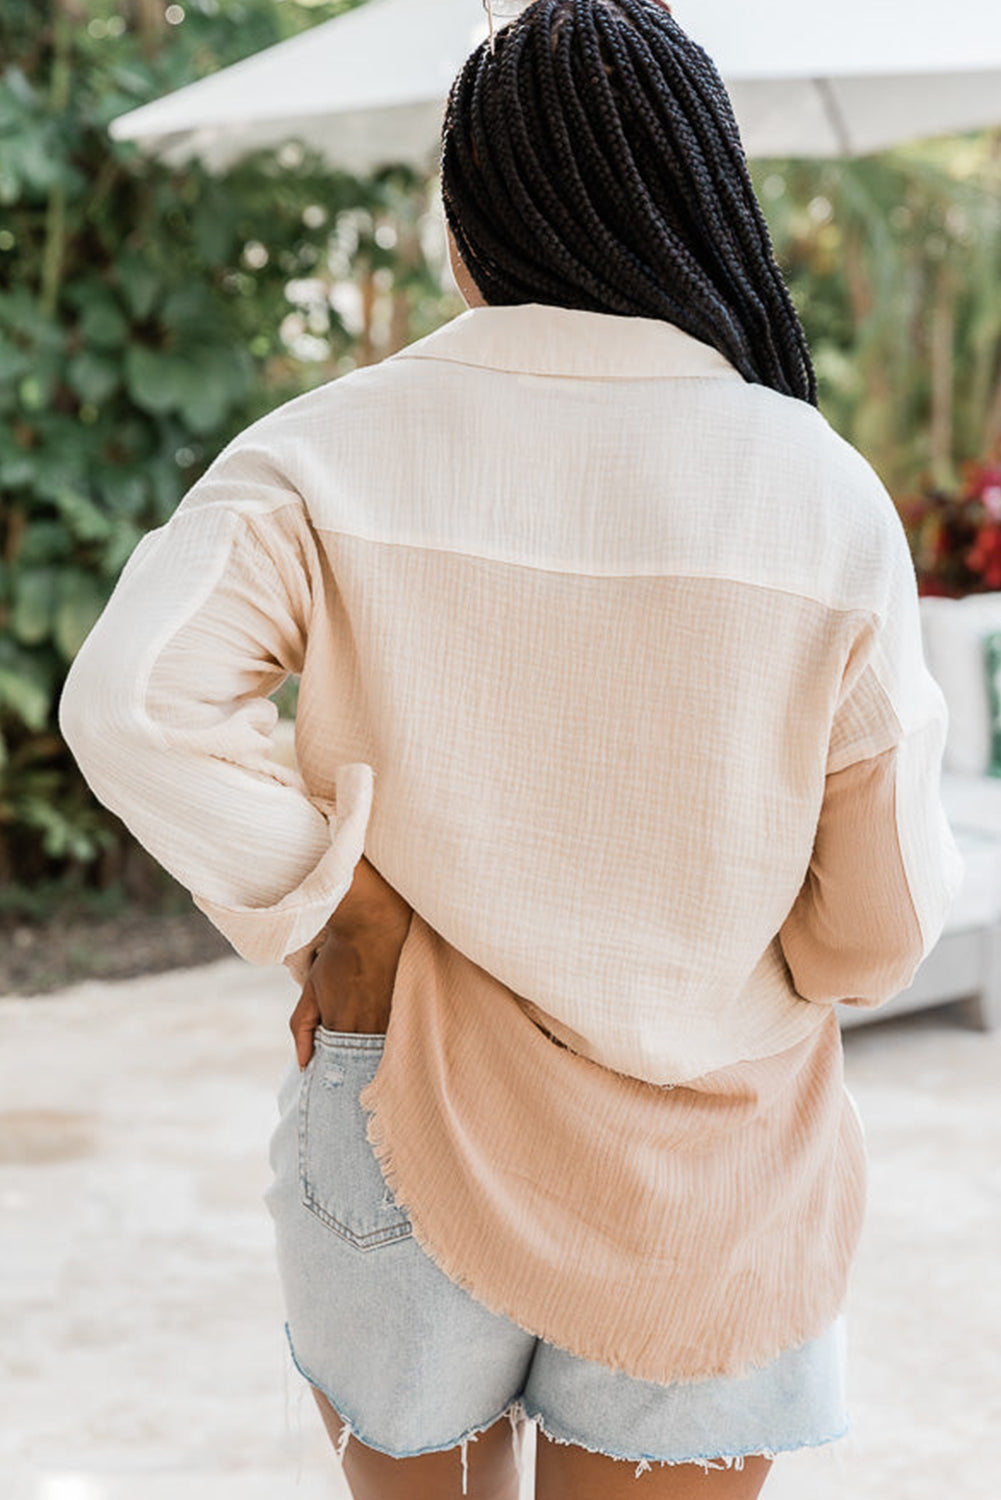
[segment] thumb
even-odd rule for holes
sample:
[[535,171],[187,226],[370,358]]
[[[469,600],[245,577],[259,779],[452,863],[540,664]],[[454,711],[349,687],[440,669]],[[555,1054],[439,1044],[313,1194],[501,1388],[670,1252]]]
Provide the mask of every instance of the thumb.
[[300,1070],[304,1069],[312,1056],[314,1044],[313,1034],[321,1019],[319,1007],[312,983],[307,979],[289,1023],[295,1042],[296,1055]]

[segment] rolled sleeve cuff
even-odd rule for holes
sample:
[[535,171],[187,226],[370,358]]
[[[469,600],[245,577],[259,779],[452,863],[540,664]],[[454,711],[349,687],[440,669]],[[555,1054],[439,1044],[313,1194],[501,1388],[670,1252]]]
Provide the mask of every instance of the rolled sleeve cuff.
[[[261,907],[223,906],[193,893],[193,900],[245,959],[256,964],[277,964],[309,948],[351,886],[356,867],[364,851],[364,842],[372,808],[373,772],[369,765],[361,763],[338,766],[335,777],[336,804],[314,803],[327,819],[330,832],[329,848],[298,885],[275,904]],[[298,965],[289,965],[294,975]]]

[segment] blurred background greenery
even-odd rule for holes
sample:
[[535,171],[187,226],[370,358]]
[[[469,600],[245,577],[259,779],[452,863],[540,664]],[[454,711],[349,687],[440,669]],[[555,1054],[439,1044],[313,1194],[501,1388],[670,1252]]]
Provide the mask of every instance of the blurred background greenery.
[[[401,166],[364,179],[336,172],[292,142],[214,179],[196,165],[171,170],[107,136],[112,117],[365,0],[102,0],[5,0],[0,15],[0,912],[38,918],[66,893],[104,893],[157,904],[164,892],[120,825],[94,803],[59,738],[54,714],[65,672],[141,534],[164,520],[217,452],[249,421],[293,394],[392,352],[465,309],[447,271],[437,183]],[[963,488],[973,465],[996,465],[1001,457],[1001,130],[845,161],[757,161],[755,183],[813,349],[824,412],[835,427],[867,455],[907,515],[921,520]]]

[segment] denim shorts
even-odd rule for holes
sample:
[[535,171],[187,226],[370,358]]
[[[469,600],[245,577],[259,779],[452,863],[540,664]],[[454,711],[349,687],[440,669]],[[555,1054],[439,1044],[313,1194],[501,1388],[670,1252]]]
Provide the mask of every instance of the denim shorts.
[[264,1195],[274,1224],[292,1360],[303,1377],[326,1396],[343,1420],[338,1457],[352,1432],[364,1444],[397,1458],[459,1447],[465,1494],[467,1443],[503,1416],[509,1417],[516,1460],[526,1418],[549,1438],[635,1463],[637,1476],[654,1464],[700,1463],[703,1468],[742,1467],[744,1455],[777,1453],[833,1441],[847,1434],[845,1312],[824,1332],[742,1377],[669,1384],[645,1381],[576,1356],[487,1308],[449,1278],[419,1245],[403,1210],[395,1203],[366,1133],[366,1115],[357,1097],[380,1062],[386,1034],[338,1032],[319,1027],[311,1060],[303,1072],[293,1060],[278,1092],[280,1119],[269,1144],[273,1178]]

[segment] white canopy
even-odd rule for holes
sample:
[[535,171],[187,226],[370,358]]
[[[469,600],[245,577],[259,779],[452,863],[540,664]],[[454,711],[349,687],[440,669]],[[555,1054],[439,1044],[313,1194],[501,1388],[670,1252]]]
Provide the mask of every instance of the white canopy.
[[[992,0],[853,0],[810,6],[798,0],[673,0],[673,15],[711,54],[728,85],[749,156],[861,154],[919,137],[963,131],[1001,122],[1001,2]],[[445,97],[462,60],[489,32],[481,0],[369,0],[366,5],[116,119],[110,129],[115,139],[131,139],[175,164],[194,156],[221,170],[249,151],[295,138],[321,150],[333,165],[361,173],[398,160],[427,169],[436,162]],[[497,0],[495,26],[504,25],[504,0]],[[505,14],[520,8],[523,0],[508,1]]]

